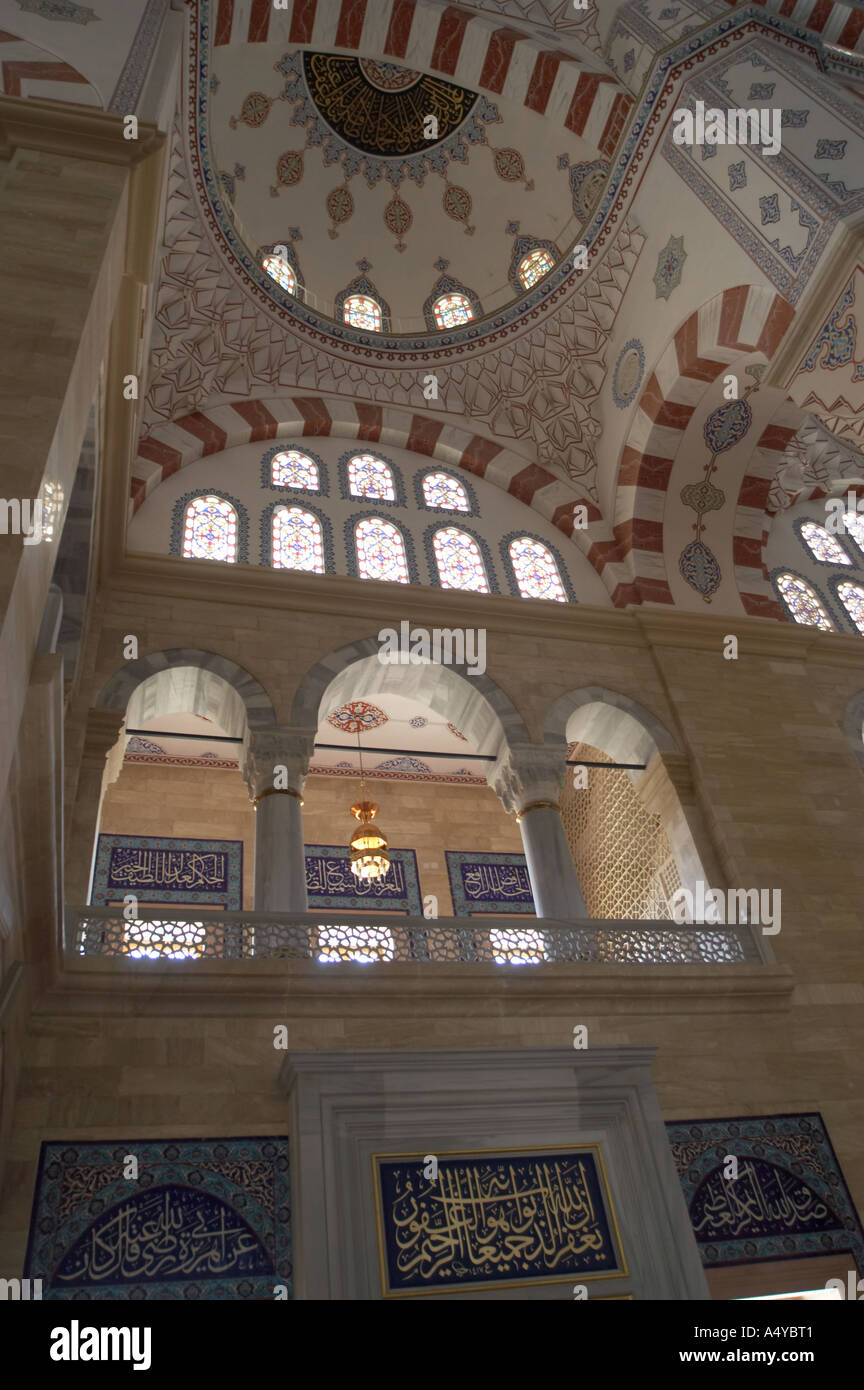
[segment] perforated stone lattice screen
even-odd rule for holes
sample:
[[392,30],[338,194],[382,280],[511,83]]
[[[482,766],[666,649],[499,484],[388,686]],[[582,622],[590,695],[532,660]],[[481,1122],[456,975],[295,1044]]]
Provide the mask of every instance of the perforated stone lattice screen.
[[[572,775],[568,775],[560,802],[562,818],[589,912],[593,918],[619,919],[670,920],[668,901],[682,884],[670,845],[659,818],[646,811],[639,800],[626,771],[589,769],[587,789],[574,789]],[[609,763],[615,760],[587,743],[572,744],[569,757]]]

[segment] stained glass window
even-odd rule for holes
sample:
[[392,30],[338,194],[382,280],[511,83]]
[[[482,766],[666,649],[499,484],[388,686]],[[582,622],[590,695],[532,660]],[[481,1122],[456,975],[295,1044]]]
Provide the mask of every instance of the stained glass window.
[[283,288],[293,295],[296,291],[297,283],[296,276],[290,264],[282,258],[272,255],[267,255],[262,262],[264,270]]
[[443,329],[456,327],[465,324],[474,318],[474,313],[470,300],[464,295],[460,293],[449,293],[440,297],[433,305],[433,312],[438,327]]
[[271,479],[274,486],[319,491],[319,470],[315,462],[304,453],[294,450],[279,452],[273,459]]
[[283,568],[323,574],[325,570],[321,524],[314,515],[299,507],[280,506],[274,510],[272,522],[272,561],[274,568]]
[[864,550],[864,516],[856,512],[849,511],[844,514],[843,520],[845,529],[853,538],[861,549]]
[[492,948],[495,962],[499,964],[539,964],[547,958],[547,951],[542,933],[536,929],[504,929],[492,928],[490,932],[490,944]]
[[837,593],[847,612],[860,632],[864,633],[864,587],[848,581],[844,581],[837,585]]
[[348,464],[349,490],[351,497],[395,501],[395,489],[392,471],[382,460],[370,454],[361,454],[351,459]]
[[382,315],[381,308],[377,301],[367,295],[351,295],[345,300],[343,312],[345,322],[356,328],[369,331],[380,331],[382,327]]
[[518,273],[523,285],[527,288],[531,288],[553,268],[554,262],[550,252],[544,248],[535,248],[524,257],[519,264]]
[[851,561],[846,551],[837,539],[828,533],[825,528],[812,521],[804,521],[800,527],[800,534],[806,546],[814,557],[818,560],[835,564],[850,565]]
[[430,473],[423,478],[423,495],[427,505],[441,510],[468,513],[470,509],[467,492],[460,482],[445,473]]
[[489,592],[488,582],[478,544],[471,536],[454,527],[446,527],[436,531],[432,539],[441,587],[459,589],[485,593]]
[[824,630],[831,631],[835,630],[822,604],[813,589],[803,580],[792,574],[785,573],[778,576],[775,581],[776,586],[795,621],[802,624],[816,626]]
[[510,545],[509,552],[520,594],[524,597],[547,599],[562,602],[567,600],[555,559],[547,547],[532,538],[526,536],[515,539]]
[[360,520],[355,529],[355,537],[358,571],[361,578],[407,583],[409,579],[403,539],[399,530],[394,524],[379,517],[371,517]]
[[236,562],[237,548],[237,518],[235,510],[228,502],[215,495],[194,498],[186,508],[182,552],[184,557],[209,559],[231,563]]

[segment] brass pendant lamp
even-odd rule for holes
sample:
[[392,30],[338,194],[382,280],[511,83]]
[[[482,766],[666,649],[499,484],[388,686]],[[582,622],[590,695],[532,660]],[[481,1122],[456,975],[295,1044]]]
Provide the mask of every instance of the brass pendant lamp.
[[[371,824],[379,809],[378,804],[362,798],[350,808],[351,812],[360,823],[349,841],[351,870],[355,877],[365,881],[383,877],[390,869],[391,861],[388,851],[388,841],[382,831]],[[358,749],[361,779],[361,798],[366,789],[363,775],[362,752],[358,730]]]

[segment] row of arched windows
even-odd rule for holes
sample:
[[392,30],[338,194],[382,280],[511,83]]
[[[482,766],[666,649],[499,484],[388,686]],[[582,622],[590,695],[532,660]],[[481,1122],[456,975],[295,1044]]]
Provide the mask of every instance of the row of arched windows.
[[[795,528],[802,543],[812,558],[820,564],[857,569],[864,565],[864,516],[848,510],[843,516],[842,532],[852,538],[852,551],[822,525],[810,519],[795,523]],[[788,614],[798,623],[817,627],[826,631],[838,630],[818,592],[807,580],[791,571],[780,571],[773,576],[774,585]],[[846,614],[858,631],[864,634],[864,585],[845,578],[836,578],[831,581],[831,588]]]
[[[455,329],[468,323],[476,317],[480,305],[468,295],[458,290],[449,290],[433,300],[430,313],[438,330]],[[385,309],[381,302],[370,293],[348,293],[342,300],[342,316],[345,323],[363,331],[382,332],[385,326]],[[546,247],[534,247],[518,263],[516,274],[523,288],[530,289],[554,268],[554,258]],[[262,264],[265,271],[289,294],[296,295],[298,291],[297,275],[290,262],[280,255],[270,254],[263,258]]]
[[[357,499],[396,502],[399,496],[393,469],[382,459],[370,453],[361,453],[349,458],[345,467],[346,495]],[[306,453],[295,449],[279,451],[270,460],[268,482],[274,487],[318,493],[323,491],[320,465]],[[429,509],[470,513],[472,509],[466,488],[458,479],[445,472],[430,472],[422,478],[422,494],[424,503]]]
[[[273,567],[322,574],[326,572],[324,537],[320,518],[299,504],[283,503],[272,508],[270,560]],[[237,515],[233,504],[213,493],[194,497],[185,508],[182,554],[185,558],[216,560],[228,563],[237,562]],[[384,517],[373,515],[357,520],[352,530],[358,577],[407,584],[410,579],[404,536],[399,526]],[[470,534],[453,525],[439,527],[432,533],[432,547],[440,586],[486,594],[491,591],[486,566],[478,541]],[[564,602],[568,601],[555,556],[542,542],[531,536],[515,536],[509,543],[507,554],[518,592],[524,597]],[[426,476],[434,486],[435,474]]]

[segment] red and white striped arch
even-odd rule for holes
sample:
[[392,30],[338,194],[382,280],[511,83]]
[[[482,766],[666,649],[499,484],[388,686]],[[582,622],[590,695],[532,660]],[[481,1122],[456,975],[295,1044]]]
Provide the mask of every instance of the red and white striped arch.
[[[663,518],[669,481],[684,432],[706,389],[735,359],[748,352],[759,352],[770,360],[794,315],[794,308],[769,288],[743,285],[724,290],[695,311],[676,332],[645,383],[620,459],[613,530],[627,576],[624,589],[612,591],[615,603],[628,602],[673,603],[664,558]],[[743,564],[744,553],[750,554],[753,547],[740,548],[742,574],[747,571],[748,599],[741,597],[749,611],[750,564]],[[764,505],[759,526],[764,523]]]
[[77,69],[44,49],[5,30],[0,29],[0,90],[4,95],[51,100],[102,108],[102,101],[97,91]]
[[[791,19],[798,25],[820,35],[823,40],[854,52],[864,53],[864,10],[830,0],[753,0],[755,4],[762,5],[770,13]],[[737,0],[726,0],[733,7]]]
[[612,74],[587,71],[578,60],[565,53],[543,49],[535,38],[459,7],[416,3],[412,0],[289,0],[288,9],[273,10],[272,0],[213,0],[215,13],[214,48],[267,42],[284,38],[287,43],[325,50],[355,51],[386,58],[417,69],[439,72],[461,85],[502,96],[557,121],[607,156],[612,154],[635,101]]

